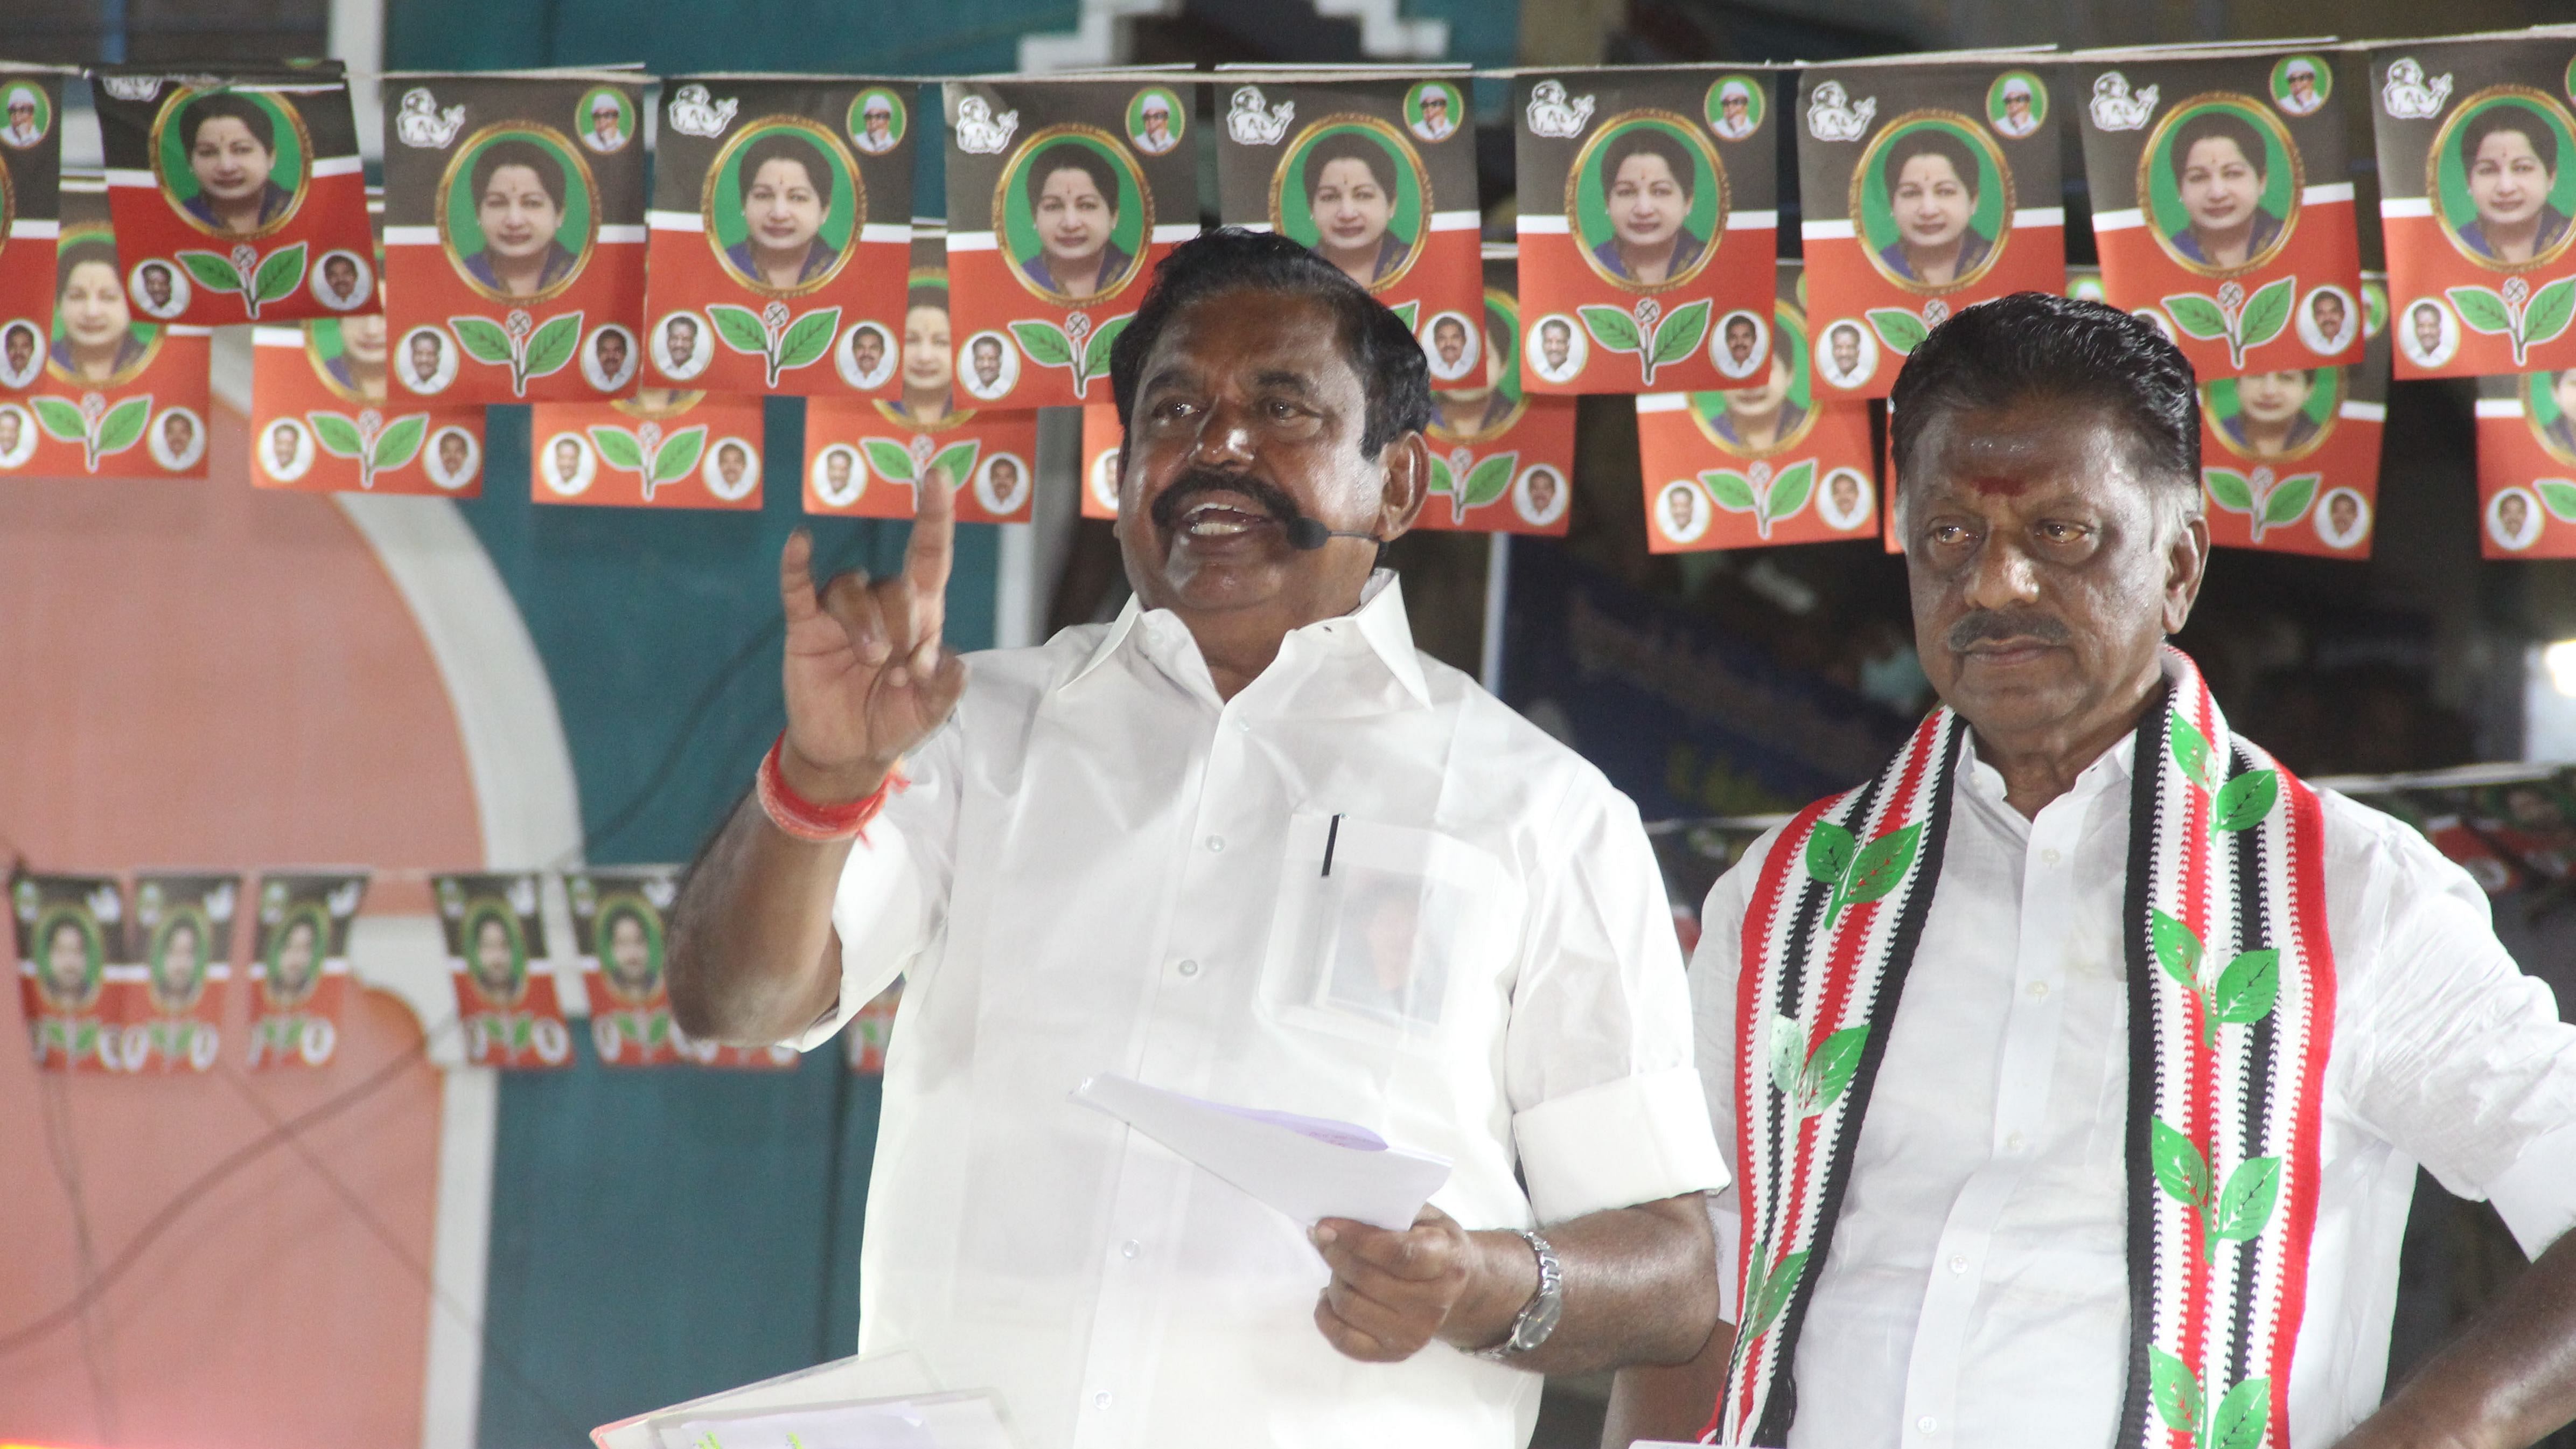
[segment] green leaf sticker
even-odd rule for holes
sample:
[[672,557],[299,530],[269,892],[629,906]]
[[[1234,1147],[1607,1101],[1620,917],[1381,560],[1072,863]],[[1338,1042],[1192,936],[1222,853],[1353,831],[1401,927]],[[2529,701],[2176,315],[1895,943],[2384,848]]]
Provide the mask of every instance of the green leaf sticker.
[[241,279],[228,258],[216,253],[198,250],[176,252],[175,258],[197,286],[213,292],[235,293],[241,290]]
[[2201,340],[2221,339],[2228,335],[2228,322],[2224,312],[2213,298],[2199,294],[2177,294],[2163,299],[2166,310],[2177,328],[2189,336]]
[[930,468],[947,478],[949,487],[953,490],[961,486],[973,473],[981,443],[974,441],[962,441],[940,450],[931,460]]
[[365,449],[355,421],[342,414],[318,411],[307,414],[307,420],[313,430],[317,444],[326,452],[341,458],[358,458]]
[[2241,952],[2220,975],[2213,992],[2214,1008],[2211,1014],[2213,1022],[2248,1026],[2264,1019],[2274,1010],[2279,988],[2279,950],[2267,948]]
[[2202,1435],[2202,1393],[2198,1379],[2182,1361],[2150,1343],[2151,1393],[2158,1414],[2167,1429],[2188,1433],[2197,1449]]
[[2210,746],[2205,736],[2187,719],[2177,711],[2169,711],[2170,751],[2176,763],[2187,777],[2205,790],[2214,789],[2216,784]]
[[1768,1275],[1748,1317],[1749,1336],[1757,1336],[1773,1325],[1784,1311],[1802,1275],[1809,1253],[1803,1250],[1785,1255]]
[[2153,949],[2159,964],[2168,975],[2188,989],[2198,990],[2199,974],[2205,950],[2203,942],[2186,923],[2158,909],[2152,909],[2150,937]]
[[2576,276],[2562,278],[2540,288],[2526,305],[2523,323],[2523,342],[2526,347],[2548,342],[2562,334],[2576,317]]
[[1518,458],[1517,450],[1486,458],[1478,462],[1468,474],[1464,491],[1465,506],[1469,508],[1482,507],[1499,499],[1510,489]]
[[653,463],[650,481],[657,486],[679,481],[695,470],[704,451],[707,437],[706,425],[696,425],[680,431],[665,439],[658,448]]
[[1905,309],[1882,308],[1867,310],[1865,314],[1870,325],[1887,349],[1899,354],[1910,354],[1928,335],[1928,328],[1918,315]]
[[373,467],[379,471],[397,470],[410,464],[420,451],[427,430],[428,414],[418,413],[399,418],[385,428],[378,438],[374,450]]
[[1773,1085],[1794,1103],[1797,1099],[1806,1057],[1805,1035],[1798,1022],[1785,1014],[1774,1014],[1768,1037],[1768,1061]]
[[2256,289],[2246,301],[2239,320],[2242,349],[2249,349],[2266,344],[2281,334],[2293,314],[2296,291],[2295,277],[2285,276]]
[[2268,1428],[2270,1413],[2270,1386],[2268,1377],[2254,1377],[2241,1382],[2222,1399],[2215,1413],[2210,1439],[2205,1449],[2260,1449]]
[[450,326],[464,352],[478,362],[495,365],[508,365],[512,360],[512,346],[508,333],[498,324],[486,318],[471,316],[459,316],[450,318]]
[[2210,1187],[2208,1166],[2196,1144],[2186,1135],[2159,1119],[2151,1119],[2150,1159],[2160,1188],[2171,1198],[2195,1209],[2206,1207]]
[[1627,312],[1620,308],[1606,305],[1585,305],[1577,308],[1578,314],[1587,330],[1599,345],[1610,351],[1626,353],[1641,351],[1642,344],[1635,322]]
[[1446,495],[1455,491],[1455,479],[1445,460],[1434,456],[1430,461],[1431,475],[1429,485],[1430,493]]
[[600,425],[588,428],[588,435],[604,461],[622,471],[642,471],[644,464],[640,442],[635,433],[622,427]]
[[860,445],[872,470],[891,483],[910,485],[916,481],[913,458],[903,446],[888,439],[869,438],[861,440]]
[[1741,473],[1728,469],[1717,469],[1700,473],[1699,481],[1719,507],[1734,512],[1753,512],[1757,505],[1749,480]]
[[1854,837],[1848,829],[1832,822],[1819,820],[1807,844],[1805,864],[1811,878],[1838,886],[1848,871],[1857,849]]
[[76,404],[58,397],[40,396],[30,400],[38,421],[46,432],[60,442],[79,444],[86,443],[87,427]]
[[1133,313],[1110,320],[1092,334],[1086,345],[1081,373],[1084,380],[1109,375],[1112,355],[1116,341],[1133,319]]
[[[292,295],[302,283],[307,252],[306,243],[300,241],[272,253],[258,264],[251,288],[256,303],[276,302]],[[255,304],[251,314],[257,315]]]
[[787,329],[781,340],[776,370],[783,372],[809,366],[827,356],[839,331],[841,309],[837,306],[803,314]]
[[101,456],[113,455],[129,449],[142,438],[151,417],[153,400],[149,394],[125,398],[110,408],[101,420],[97,453]]
[[537,328],[527,344],[523,377],[531,379],[550,375],[571,362],[578,350],[583,324],[583,312],[576,311],[551,318]]
[[1915,860],[1922,828],[1918,822],[1880,836],[1861,849],[1855,859],[1842,896],[1847,902],[1856,903],[1875,901],[1891,893],[1903,879]]
[[2214,1263],[2221,1242],[2250,1240],[2261,1234],[2276,1205],[2281,1160],[2277,1157],[2249,1159],[2231,1173],[2223,1190],[2208,1210],[2204,1243],[2204,1261]]
[[2466,325],[2480,333],[2493,334],[2509,332],[2511,325],[2511,318],[2502,296],[2492,289],[2478,286],[2462,286],[2447,289],[2447,295]]
[[1712,300],[1703,298],[1677,309],[1661,321],[1656,328],[1651,358],[1656,365],[1669,364],[1690,356],[1698,349],[1708,330]]
[[2203,470],[2204,488],[2209,497],[2218,507],[2231,512],[2251,514],[2254,506],[2250,481],[2244,473],[2224,467],[2208,467]]
[[1069,366],[1073,361],[1072,345],[1065,334],[1052,324],[1041,321],[1013,321],[1006,325],[1023,352],[1034,362],[1042,366]]
[[2552,516],[2563,522],[2576,522],[2576,483],[2557,479],[2542,479],[2535,485],[2545,508]]
[[2213,809],[2211,827],[2213,833],[2240,831],[2260,823],[2271,811],[2278,798],[2279,790],[2278,773],[2272,770],[2255,770],[2234,778],[2219,792]]
[[2275,489],[2266,502],[2263,514],[2263,521],[2266,527],[2279,527],[2294,522],[2304,515],[2318,491],[2321,475],[2311,473],[2292,477],[2284,481]]
[[1768,518],[1774,522],[1792,517],[1804,508],[1813,490],[1816,465],[1812,458],[1792,465],[1778,475],[1771,488],[1767,510]]
[[747,308],[735,304],[715,303],[707,307],[707,313],[720,339],[736,351],[752,355],[766,355],[767,336],[758,314]]
[[1868,1028],[1864,1024],[1830,1034],[1807,1063],[1801,1081],[1806,1116],[1819,1113],[1843,1096],[1856,1073],[1867,1038]]

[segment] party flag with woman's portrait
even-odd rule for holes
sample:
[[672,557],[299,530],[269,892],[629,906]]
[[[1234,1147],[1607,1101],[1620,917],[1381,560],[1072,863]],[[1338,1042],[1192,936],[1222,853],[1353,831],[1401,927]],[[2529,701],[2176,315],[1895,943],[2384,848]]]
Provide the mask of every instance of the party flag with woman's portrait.
[[23,1014],[39,1071],[116,1072],[125,1071],[123,1027],[129,1019],[128,997],[140,989],[126,953],[124,897],[113,877],[21,874],[12,877],[10,891]]
[[1216,75],[1218,171],[1223,222],[1288,236],[1351,276],[1403,319],[1424,350],[1435,388],[1469,385],[1484,374],[1485,351],[1478,179],[1467,75],[1463,72],[1340,72],[1228,66]]
[[105,67],[91,73],[128,304],[151,321],[206,326],[350,316],[380,310],[366,189],[347,80],[338,61],[179,76],[142,64]]
[[125,1067],[132,1072],[203,1072],[212,1068],[220,1053],[224,998],[229,988],[234,921],[242,898],[242,879],[234,875],[138,872],[133,889],[134,945],[141,972],[140,1008],[123,1027]]
[[1196,90],[1181,73],[1145,70],[1077,79],[949,81],[942,86],[947,120],[947,266],[954,280],[954,380],[963,406],[1018,409],[1079,404],[1108,395],[1110,351],[1145,294],[1153,268],[1171,246],[1199,232],[1196,149],[1183,141]]
[[[2395,320],[2394,370],[2399,379],[2534,372],[2576,365],[2576,121],[2569,102],[2576,84],[2576,31],[2544,29],[2384,47],[2372,52],[2369,73],[2380,185],[2382,227]],[[2499,545],[2493,524],[2486,530],[2490,556],[2529,556]]]
[[204,478],[209,422],[211,328],[187,324],[151,322],[132,311],[119,267],[120,253],[109,223],[105,183],[96,173],[66,176],[61,185],[62,226],[54,259],[54,316],[38,378],[23,394],[0,397],[0,476],[88,476],[130,478]]
[[[419,403],[398,392],[390,382],[405,360],[395,357],[385,315],[379,310],[282,326],[259,325],[253,328],[253,388],[249,444],[252,481],[256,487],[305,492],[355,492],[455,497],[480,496],[485,412],[481,406]],[[370,198],[371,211],[381,211],[381,198]]]
[[598,400],[632,394],[642,374],[646,254],[645,161],[640,106],[647,77],[627,71],[388,75],[383,79],[389,331],[397,358],[396,385],[409,398],[454,404]]
[[1811,339],[1808,307],[1801,294],[1812,273],[1793,262],[1780,263],[1761,386],[1718,391],[1642,394],[1635,401],[1650,552],[1663,553],[1875,538],[1878,534],[1869,403],[1818,388],[1816,375],[1830,364],[1835,329],[1861,326],[1847,318],[1827,325],[1825,339]]
[[717,394],[656,387],[614,402],[537,404],[531,411],[529,476],[531,496],[540,504],[758,510],[762,495],[763,403],[758,394]]
[[1518,184],[1519,295],[1529,320],[1521,345],[1520,383],[1533,395],[1708,389],[1745,385],[1762,363],[1762,349],[1731,353],[1722,344],[1725,323],[1767,334],[1776,250],[1776,155],[1773,74],[1763,69],[1618,69],[1526,72],[1513,82]]
[[545,1069],[569,1066],[573,1053],[540,915],[540,879],[534,874],[441,874],[430,878],[465,1039],[466,1059],[472,1065],[520,1069]]
[[2365,342],[2358,303],[2360,268],[2353,185],[2347,174],[2345,114],[2337,80],[2360,67],[2331,49],[2208,49],[2183,56],[2136,51],[2087,52],[2062,71],[2071,96],[2083,99],[2080,121],[2105,301],[2151,320],[2184,351],[2202,380],[2360,364]]
[[643,370],[648,385],[753,394],[885,396],[898,385],[895,348],[911,232],[916,87],[912,83],[863,79],[778,79],[712,74],[666,79],[655,164]]
[[60,226],[59,191],[61,179],[61,89],[65,69],[0,61],[0,399],[40,385],[52,321],[55,246]]
[[2482,556],[2489,559],[2576,559],[2576,364],[2568,367],[2480,377],[2477,384],[2476,429]]
[[1483,334],[1487,345],[1482,371],[1465,386],[1445,386],[1434,390],[1432,420],[1424,435],[1432,463],[1429,490],[1414,526],[1426,530],[1562,536],[1569,527],[1576,402],[1573,397],[1528,395],[1522,385],[1529,374],[1519,355],[1524,333],[1514,293],[1513,247],[1498,245],[1486,260]]
[[260,877],[249,975],[251,1004],[247,1064],[251,1070],[326,1066],[335,1054],[344,995],[348,992],[350,929],[364,899],[370,876],[362,871],[268,871]]
[[2203,499],[2213,544],[2354,560],[2369,558],[2375,518],[2390,346],[2385,277],[2366,272],[2356,287],[2357,326],[2365,338],[2360,361],[2354,365],[2284,368],[2206,380],[2201,391]]
[[[807,402],[804,435],[804,504],[806,513],[906,519],[915,514],[914,489],[924,478],[939,477],[955,494],[957,519],[966,522],[1025,522],[1031,517],[1036,481],[1036,415],[1034,411],[977,409],[960,391],[957,368],[984,366],[995,356],[1012,356],[1005,341],[982,335],[964,349],[953,348],[946,238],[926,227],[915,239],[902,319],[899,396],[891,399],[815,398]],[[1107,397],[1105,381],[1093,395]]]
[[1822,394],[1853,399],[1885,396],[1905,358],[1933,326],[1965,306],[2021,290],[2057,291],[2063,284],[2064,251],[2059,130],[2054,112],[2059,73],[2029,57],[1966,52],[1906,57],[1901,63],[1836,64],[1803,70],[1794,114],[1804,212],[1801,226],[1813,324],[1820,334],[1853,341],[1819,359],[1815,372]]

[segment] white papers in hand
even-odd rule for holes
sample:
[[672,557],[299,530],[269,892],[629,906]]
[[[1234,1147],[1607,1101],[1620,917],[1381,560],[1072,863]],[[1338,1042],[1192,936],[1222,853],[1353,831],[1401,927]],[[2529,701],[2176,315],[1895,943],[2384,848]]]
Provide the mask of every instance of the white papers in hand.
[[591,1437],[596,1449],[660,1449],[667,1431],[680,1419],[736,1416],[757,1411],[804,1408],[820,1404],[868,1402],[936,1394],[940,1387],[915,1352],[899,1349],[837,1360],[688,1401],[596,1428]]
[[1341,1217],[1391,1230],[1409,1228],[1423,1203],[1447,1181],[1452,1165],[1448,1158],[1391,1146],[1369,1130],[1349,1123],[1223,1104],[1148,1086],[1121,1076],[1102,1074],[1086,1079],[1072,1094],[1075,1101],[1120,1119],[1190,1161],[1307,1226],[1325,1217]]
[[993,1397],[982,1394],[952,1394],[880,1401],[871,1403],[685,1418],[661,1428],[662,1449],[1012,1449]]

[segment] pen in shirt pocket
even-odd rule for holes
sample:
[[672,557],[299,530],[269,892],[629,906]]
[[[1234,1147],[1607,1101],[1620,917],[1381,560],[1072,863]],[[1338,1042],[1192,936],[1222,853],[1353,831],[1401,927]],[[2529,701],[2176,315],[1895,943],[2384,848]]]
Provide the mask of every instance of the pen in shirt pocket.
[[1321,877],[1329,878],[1338,835],[1339,823],[1343,816],[1338,813],[1331,817],[1326,845],[1323,855]]

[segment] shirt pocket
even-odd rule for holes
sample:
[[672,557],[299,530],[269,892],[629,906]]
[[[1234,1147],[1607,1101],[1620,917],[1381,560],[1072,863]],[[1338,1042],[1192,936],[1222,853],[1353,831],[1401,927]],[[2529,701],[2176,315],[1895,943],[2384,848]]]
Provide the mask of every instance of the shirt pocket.
[[1477,980],[1495,975],[1498,954],[1509,949],[1512,885],[1500,862],[1488,851],[1438,832],[1341,816],[1301,813],[1291,817],[1271,935],[1265,953],[1261,984],[1262,1005],[1278,1021],[1366,1045],[1438,1053],[1455,1028]]

